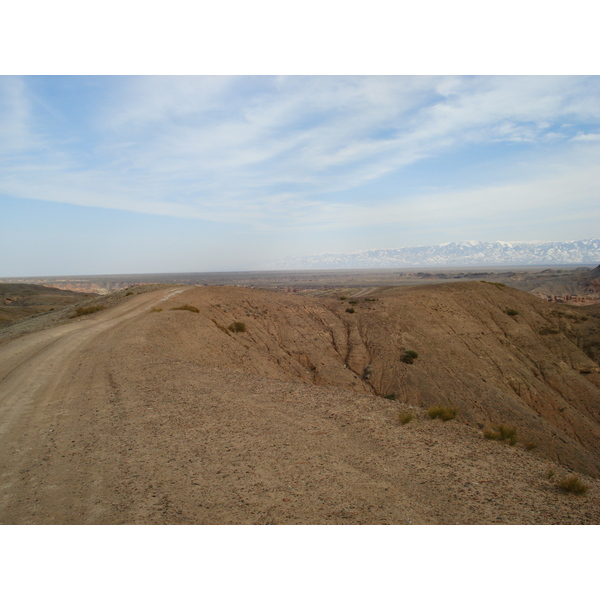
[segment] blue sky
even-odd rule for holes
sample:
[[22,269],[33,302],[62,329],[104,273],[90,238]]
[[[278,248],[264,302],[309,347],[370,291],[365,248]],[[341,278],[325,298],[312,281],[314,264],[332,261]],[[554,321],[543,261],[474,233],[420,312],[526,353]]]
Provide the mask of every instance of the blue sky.
[[435,244],[469,239],[516,241],[584,239],[600,235],[600,77],[568,76],[438,76],[136,76],[4,76],[0,78],[0,276],[235,270],[254,269],[283,256]]

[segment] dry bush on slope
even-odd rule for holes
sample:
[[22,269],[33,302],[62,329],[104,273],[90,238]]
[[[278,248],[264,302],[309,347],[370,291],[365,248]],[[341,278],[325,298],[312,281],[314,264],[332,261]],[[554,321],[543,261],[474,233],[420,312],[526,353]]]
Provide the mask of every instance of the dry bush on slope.
[[70,315],[69,319],[70,318],[74,318],[85,315],[94,313],[105,309],[107,307],[100,305],[95,305],[97,306],[79,307],[77,308],[74,314]]
[[193,306],[187,304],[181,305],[183,306],[173,308],[170,310],[184,310],[196,313],[200,313],[199,309]]
[[510,427],[504,424],[492,424],[488,429],[484,430],[484,436],[489,439],[507,442],[510,446],[517,444],[517,432],[516,427]]
[[413,420],[414,416],[413,412],[407,411],[399,413],[398,417],[398,421],[402,424],[404,425],[409,423],[409,422]]
[[590,488],[575,475],[564,479],[558,482],[557,487],[567,493],[570,493],[578,495],[585,495]]
[[459,411],[457,407],[446,405],[437,405],[429,408],[427,412],[429,417],[432,419],[440,419],[444,421],[448,421],[454,419],[457,415]]

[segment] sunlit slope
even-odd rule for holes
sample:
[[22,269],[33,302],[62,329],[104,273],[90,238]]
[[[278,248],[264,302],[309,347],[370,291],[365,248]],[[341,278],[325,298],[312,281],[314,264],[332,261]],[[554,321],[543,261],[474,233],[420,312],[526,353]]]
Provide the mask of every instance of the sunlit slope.
[[[130,326],[129,342],[146,357],[156,353],[170,360],[239,370],[275,378],[368,391],[426,408],[437,403],[450,403],[460,408],[459,419],[479,429],[493,422],[516,426],[521,440],[536,443],[539,451],[568,466],[596,476],[600,475],[600,394],[598,365],[586,356],[565,333],[579,317],[568,306],[559,310],[513,288],[478,282],[389,290],[374,300],[362,299],[358,301],[318,299],[245,288],[191,288],[161,304],[161,311],[149,312]],[[418,353],[411,365],[403,361],[406,351]],[[237,322],[244,324],[245,331],[231,331],[227,328]],[[187,304],[200,311],[170,310]]]
[[0,326],[28,317],[42,313],[57,310],[82,301],[91,296],[90,294],[83,294],[51,287],[31,284],[16,284],[0,283]]

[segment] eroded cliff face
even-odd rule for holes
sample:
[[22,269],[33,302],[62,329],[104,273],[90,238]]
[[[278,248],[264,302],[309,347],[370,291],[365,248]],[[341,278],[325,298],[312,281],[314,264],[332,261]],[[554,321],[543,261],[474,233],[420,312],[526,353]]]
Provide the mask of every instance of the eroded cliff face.
[[[177,361],[245,371],[270,377],[371,392],[423,408],[445,402],[460,408],[459,419],[479,430],[491,422],[516,426],[521,440],[536,443],[538,451],[566,465],[595,476],[600,476],[600,378],[598,365],[579,349],[569,332],[580,317],[574,308],[562,307],[561,312],[530,295],[508,287],[480,282],[386,290],[369,298],[343,300],[301,297],[289,294],[241,288],[190,288],[161,305],[162,311],[148,313],[131,331],[130,342],[149,357],[156,351]],[[245,323],[246,331],[235,333],[227,328],[236,321]],[[184,304],[195,306],[200,312],[168,310]],[[416,352],[419,357],[404,363],[407,351]]]

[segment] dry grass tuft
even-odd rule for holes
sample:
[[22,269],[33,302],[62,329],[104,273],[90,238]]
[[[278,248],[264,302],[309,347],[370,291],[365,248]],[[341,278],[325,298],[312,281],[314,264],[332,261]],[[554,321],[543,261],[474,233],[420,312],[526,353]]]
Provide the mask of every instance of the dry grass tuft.
[[516,427],[510,427],[504,424],[492,424],[490,427],[484,430],[484,436],[488,439],[503,441],[512,446],[516,444],[518,439]]
[[567,478],[561,480],[557,483],[557,487],[567,493],[570,493],[578,495],[585,495],[590,488],[582,481],[576,476],[574,475]]
[[102,305],[96,305],[94,306],[82,307],[78,307],[74,313],[68,318],[74,318],[85,315],[94,313],[105,309],[106,307]]
[[427,412],[428,412],[428,416],[432,419],[440,419],[444,421],[448,421],[454,419],[457,415],[459,411],[458,407],[451,406],[447,405],[437,405],[429,408]]
[[215,319],[211,319],[211,320],[217,327],[221,331],[229,336],[231,336],[231,335],[228,329],[222,325],[218,323]]
[[407,411],[403,411],[405,412],[400,412],[398,416],[398,421],[402,424],[404,425],[408,423],[413,420],[414,416],[413,412]]
[[406,363],[407,364],[413,364],[414,360],[418,358],[418,353],[412,350],[409,350],[405,352],[405,353],[401,358],[402,362]]
[[184,305],[170,309],[173,310],[184,310],[196,313],[200,312],[198,308],[195,307],[187,304],[184,304]]
[[237,333],[242,332],[246,332],[246,326],[244,322],[238,321],[234,322],[228,326],[229,331]]
[[555,335],[560,333],[561,332],[557,329],[549,327],[544,327],[539,330],[539,334],[542,335]]
[[151,312],[161,312],[163,309],[159,307],[152,307]]

